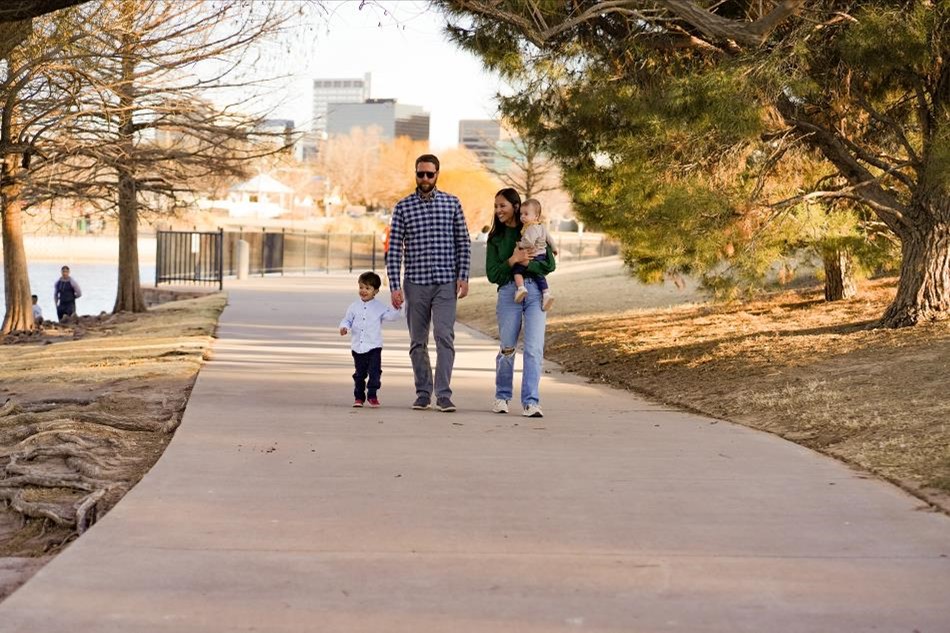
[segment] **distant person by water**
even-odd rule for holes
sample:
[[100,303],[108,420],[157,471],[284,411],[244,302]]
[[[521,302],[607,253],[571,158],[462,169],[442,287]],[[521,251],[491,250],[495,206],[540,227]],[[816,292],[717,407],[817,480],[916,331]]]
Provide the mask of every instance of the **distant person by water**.
[[38,304],[38,296],[34,294],[35,295],[31,295],[34,324],[38,326],[42,325],[43,321],[42,308]]
[[54,288],[54,300],[57,310],[57,315],[60,322],[75,315],[76,313],[76,299],[82,296],[81,290],[79,284],[70,275],[70,268],[64,265],[61,269],[61,278],[56,281]]

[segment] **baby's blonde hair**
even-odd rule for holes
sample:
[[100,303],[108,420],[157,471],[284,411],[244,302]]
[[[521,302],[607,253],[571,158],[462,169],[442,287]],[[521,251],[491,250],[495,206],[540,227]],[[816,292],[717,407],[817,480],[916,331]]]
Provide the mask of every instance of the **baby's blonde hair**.
[[530,207],[536,208],[538,218],[540,219],[542,215],[542,207],[540,202],[537,199],[531,198],[524,201],[521,208]]

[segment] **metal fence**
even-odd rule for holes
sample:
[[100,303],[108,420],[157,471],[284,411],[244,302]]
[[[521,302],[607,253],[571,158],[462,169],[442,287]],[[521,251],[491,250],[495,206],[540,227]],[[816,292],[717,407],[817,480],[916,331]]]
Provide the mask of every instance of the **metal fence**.
[[223,289],[223,231],[213,232],[183,231],[156,231],[156,252],[155,283],[156,287],[163,283],[188,284],[217,284],[219,289]]
[[[385,266],[384,250],[385,234],[355,234],[297,231],[238,230],[222,232],[179,231],[159,231],[156,235],[156,286],[162,283],[216,283],[221,287],[223,276],[237,276],[237,243],[242,240],[249,244],[250,275],[287,274],[306,274],[335,271],[381,271]],[[573,261],[615,255],[619,249],[616,243],[598,234],[565,233],[552,234],[558,249],[558,262]],[[485,246],[484,242],[472,242],[472,276],[484,274]]]
[[292,231],[269,232],[263,231],[241,231],[224,233],[224,271],[226,275],[237,275],[236,246],[239,240],[248,242],[250,255],[250,275],[280,274],[303,274],[347,270],[376,270],[384,267],[384,234],[364,234],[319,233],[303,231]]

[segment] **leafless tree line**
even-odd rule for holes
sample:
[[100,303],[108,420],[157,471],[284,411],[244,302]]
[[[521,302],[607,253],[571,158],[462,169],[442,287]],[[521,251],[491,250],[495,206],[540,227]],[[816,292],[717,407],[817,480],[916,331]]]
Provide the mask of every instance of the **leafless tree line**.
[[2,333],[34,329],[22,232],[22,213],[26,207],[64,198],[115,216],[119,227],[119,279],[114,310],[143,311],[145,306],[139,282],[137,242],[140,215],[174,208],[190,192],[213,177],[243,174],[248,160],[276,150],[275,143],[261,143],[264,114],[256,104],[264,86],[252,70],[267,53],[261,48],[292,29],[295,8],[280,2],[207,2],[200,0],[94,0],[90,2],[56,2],[23,4],[22,11],[37,11],[69,4],[78,5],[40,17],[1,22],[19,13],[0,13],[2,67],[0,71],[0,213],[2,217],[6,310]]

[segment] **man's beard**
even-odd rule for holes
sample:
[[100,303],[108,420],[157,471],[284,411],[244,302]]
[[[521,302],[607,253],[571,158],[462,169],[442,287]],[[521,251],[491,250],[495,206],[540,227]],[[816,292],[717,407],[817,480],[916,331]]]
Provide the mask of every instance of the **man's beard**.
[[432,191],[435,187],[435,183],[431,182],[423,182],[418,185],[419,190],[424,193],[428,193]]

